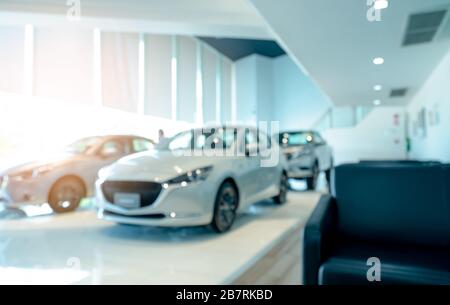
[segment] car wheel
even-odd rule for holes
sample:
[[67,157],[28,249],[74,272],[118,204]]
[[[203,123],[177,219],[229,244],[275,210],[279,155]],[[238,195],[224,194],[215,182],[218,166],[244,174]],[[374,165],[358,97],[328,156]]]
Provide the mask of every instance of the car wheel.
[[55,213],[60,213],[69,212],[77,209],[81,201],[86,195],[86,191],[83,182],[76,178],[68,177],[69,178],[64,178],[56,182],[52,188],[49,197],[49,204],[52,209]]
[[231,227],[236,217],[236,213],[238,204],[238,194],[236,189],[234,185],[230,182],[224,182],[221,186],[217,194],[215,203],[213,219],[211,225],[214,231],[221,233],[228,231]]
[[289,188],[289,184],[287,175],[283,172],[280,179],[280,191],[278,195],[273,198],[274,202],[278,204],[282,204],[286,202],[287,200],[287,193]]
[[314,174],[310,177],[306,178],[307,188],[309,190],[315,190],[317,185],[317,182],[319,174],[319,168],[317,163],[315,163],[312,169],[312,174]]

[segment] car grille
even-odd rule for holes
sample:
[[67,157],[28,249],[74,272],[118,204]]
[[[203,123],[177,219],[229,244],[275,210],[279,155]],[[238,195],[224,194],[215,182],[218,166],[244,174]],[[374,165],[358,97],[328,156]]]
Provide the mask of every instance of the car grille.
[[116,213],[109,211],[105,211],[103,212],[105,216],[113,216],[128,217],[140,219],[164,219],[166,216],[163,214],[157,214],[139,215],[125,215]]
[[162,188],[161,184],[153,182],[122,181],[105,181],[102,185],[102,190],[105,197],[108,202],[114,203],[114,193],[136,193],[140,195],[141,207],[145,207],[150,205],[154,203],[160,193]]
[[292,154],[290,153],[285,153],[285,156],[288,161],[292,159]]

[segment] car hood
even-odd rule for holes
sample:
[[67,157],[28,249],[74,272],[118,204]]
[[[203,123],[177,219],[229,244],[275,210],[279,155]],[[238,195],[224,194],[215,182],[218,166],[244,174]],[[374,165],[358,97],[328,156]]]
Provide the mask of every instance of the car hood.
[[164,181],[181,175],[189,171],[208,166],[210,166],[218,162],[220,157],[190,156],[186,156],[169,151],[152,150],[128,156],[121,159],[109,167],[108,173],[106,179],[111,180],[131,180],[135,181],[144,180]]
[[[2,160],[3,167],[0,167],[0,176],[11,175],[21,172],[32,170],[39,167],[48,165],[53,166],[58,166],[65,165],[78,159],[83,158],[83,156],[70,153],[61,153],[43,157],[38,159],[30,160],[31,159],[23,156],[14,157],[7,159]],[[10,165],[13,164],[13,166]]]

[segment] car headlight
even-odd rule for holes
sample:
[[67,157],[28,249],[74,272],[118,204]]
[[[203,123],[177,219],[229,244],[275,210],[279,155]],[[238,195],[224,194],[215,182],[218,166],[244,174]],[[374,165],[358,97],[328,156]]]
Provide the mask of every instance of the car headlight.
[[16,180],[26,180],[39,177],[49,172],[53,169],[53,167],[49,165],[44,165],[46,166],[43,166],[28,170],[19,172],[14,174],[10,175],[10,178]]
[[203,181],[208,177],[210,173],[213,168],[212,166],[208,166],[208,167],[199,168],[188,172],[184,174],[169,180],[164,183],[169,185],[178,184],[186,185],[190,183],[196,182]]

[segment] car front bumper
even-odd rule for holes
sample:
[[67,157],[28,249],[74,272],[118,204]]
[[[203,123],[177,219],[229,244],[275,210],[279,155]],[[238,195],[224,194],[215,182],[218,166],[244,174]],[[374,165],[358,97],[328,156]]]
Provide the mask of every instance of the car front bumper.
[[123,208],[107,200],[104,195],[102,189],[102,185],[103,181],[99,180],[96,183],[96,199],[98,210],[98,218],[119,223],[139,225],[168,227],[205,225],[211,223],[212,219],[217,188],[215,184],[207,179],[206,181],[188,184],[187,186],[183,187],[179,185],[163,188],[155,201],[148,206],[132,209]]
[[1,185],[0,186],[0,204],[9,207],[19,207],[23,205],[42,204],[47,202],[48,196],[48,190],[47,181],[37,180],[19,180],[9,179],[5,176]]
[[294,167],[290,167],[288,171],[288,176],[289,178],[298,179],[308,178],[313,176],[313,171],[310,169],[305,169]]
[[289,160],[287,161],[288,177],[296,179],[294,178],[300,179],[305,178],[312,177],[314,173],[313,172],[314,159],[312,156],[306,155],[307,156],[303,156]]

